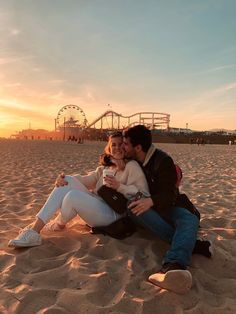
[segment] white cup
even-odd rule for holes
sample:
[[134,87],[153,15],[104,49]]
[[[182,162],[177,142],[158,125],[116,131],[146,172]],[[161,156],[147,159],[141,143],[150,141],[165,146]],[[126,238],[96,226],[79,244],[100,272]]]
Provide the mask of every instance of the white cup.
[[115,170],[113,169],[105,168],[103,171],[103,185],[107,184],[106,183],[105,180],[104,180],[106,176],[115,176]]

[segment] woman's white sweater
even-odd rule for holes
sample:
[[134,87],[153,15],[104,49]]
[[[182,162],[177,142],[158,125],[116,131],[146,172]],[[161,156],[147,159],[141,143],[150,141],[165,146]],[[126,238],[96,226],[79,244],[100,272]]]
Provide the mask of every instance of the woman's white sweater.
[[[117,170],[115,177],[118,182],[120,182],[120,185],[117,191],[123,194],[125,197],[130,198],[138,192],[142,192],[145,196],[150,196],[147,182],[144,174],[141,168],[137,162],[131,159],[126,165],[124,170]],[[91,172],[87,175],[83,176],[78,174],[73,175],[90,190],[96,193],[99,188],[103,185],[103,172],[104,166],[99,166],[96,170]]]

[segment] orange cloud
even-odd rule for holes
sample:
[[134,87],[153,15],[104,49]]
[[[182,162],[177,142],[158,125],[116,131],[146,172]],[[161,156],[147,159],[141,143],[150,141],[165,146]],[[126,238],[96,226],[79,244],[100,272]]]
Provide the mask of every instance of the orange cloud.
[[13,108],[13,106],[4,105],[0,105],[0,113],[6,114],[9,116],[11,116],[17,118],[17,117],[21,119],[21,118],[39,120],[52,120],[52,117],[47,114],[47,113],[45,109],[45,113],[32,110],[31,109],[18,107],[16,104]]
[[29,123],[33,129],[42,128],[52,130],[54,129],[54,118],[48,114],[47,110],[45,108],[45,112],[40,111],[36,111],[18,104],[10,103],[8,100],[8,104],[1,104],[4,103],[4,99],[0,99],[0,132],[0,137],[8,137],[12,134],[23,129],[28,129]]

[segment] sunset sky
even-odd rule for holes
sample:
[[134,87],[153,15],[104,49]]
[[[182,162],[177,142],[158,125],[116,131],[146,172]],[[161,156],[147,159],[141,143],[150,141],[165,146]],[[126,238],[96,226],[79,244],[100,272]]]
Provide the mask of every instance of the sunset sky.
[[214,128],[236,129],[236,0],[68,0],[0,0],[0,136],[6,136],[29,127],[53,130],[54,126],[54,119],[62,106],[70,104],[77,105],[83,109],[89,122],[105,111],[110,103],[114,111],[127,115],[142,111],[165,112],[171,114],[171,127],[185,127],[186,123],[192,130],[206,130]]

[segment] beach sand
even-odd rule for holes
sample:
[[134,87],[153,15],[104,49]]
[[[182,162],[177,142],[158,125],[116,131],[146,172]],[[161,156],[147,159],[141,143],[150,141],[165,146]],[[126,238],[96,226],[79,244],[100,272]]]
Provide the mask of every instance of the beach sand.
[[169,246],[158,238],[143,231],[121,241],[101,235],[92,235],[82,220],[76,218],[71,222],[66,230],[59,232],[42,232],[43,242],[42,246],[25,249],[14,249],[7,246],[8,240],[15,237],[21,229],[33,221],[36,214],[46,199],[53,186],[57,174],[63,171],[67,174],[79,173],[84,174],[97,166],[98,156],[103,150],[105,143],[89,142],[82,144],[57,142],[0,140],[0,235],[0,313],[45,313],[49,314],[64,313],[151,313],[179,314],[184,313],[204,313],[211,314],[236,313],[236,213],[235,209],[236,199],[236,172],[235,168],[236,146],[210,145],[201,146],[184,144],[159,144],[160,148],[168,152],[181,167],[184,174],[182,190],[187,193],[199,209],[202,215],[201,228],[200,232],[213,242],[214,256],[210,259],[194,254],[190,270],[193,276],[193,287],[186,295],[180,295],[158,288],[147,281],[148,276],[160,268],[163,255]]

